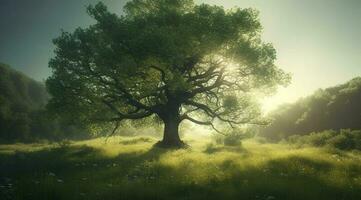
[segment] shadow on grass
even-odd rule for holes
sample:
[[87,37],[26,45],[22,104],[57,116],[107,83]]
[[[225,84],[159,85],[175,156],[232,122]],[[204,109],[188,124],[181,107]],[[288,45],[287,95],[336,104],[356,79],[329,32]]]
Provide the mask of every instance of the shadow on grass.
[[[157,167],[157,172],[149,173],[149,169],[144,175],[144,168],[147,168],[147,163],[156,163],[160,156],[169,150],[154,147],[144,152],[138,152],[122,153],[115,157],[108,157],[102,150],[84,145],[82,146],[69,146],[58,148],[50,148],[39,151],[29,152],[24,152],[18,151],[13,154],[0,154],[0,199],[82,199],[83,194],[92,193],[91,188],[95,191],[100,190],[99,194],[103,193],[107,194],[102,187],[106,185],[108,190],[113,183],[125,180],[130,183],[135,182],[140,178],[147,178],[152,179],[163,170],[161,166]],[[88,197],[84,199],[98,199],[99,195],[94,195],[90,198]],[[98,188],[99,184],[103,186]],[[76,186],[81,183],[81,186]]]
[[139,137],[137,138],[136,138],[125,140],[120,141],[119,143],[125,145],[133,144],[142,143],[149,143],[154,141],[150,138],[144,137]]
[[70,170],[84,170],[103,167],[116,166],[122,164],[126,164],[130,167],[146,161],[156,161],[163,153],[167,152],[167,149],[153,148],[145,152],[140,152],[122,153],[115,157],[108,157],[102,150],[85,145],[81,146],[69,146],[57,148],[50,148],[33,152],[26,152],[18,151],[13,154],[0,154],[0,177],[4,177],[4,175],[18,176],[35,172],[47,172],[45,171],[54,172],[56,171],[61,172],[66,172]]
[[[208,178],[202,181],[197,180],[188,172],[194,167],[198,168],[197,161],[182,163],[179,169],[162,164],[159,160],[161,156],[170,151],[162,148],[152,148],[147,151],[138,152],[122,153],[115,157],[107,157],[105,153],[100,150],[84,145],[49,149],[33,152],[18,152],[13,155],[0,155],[0,194],[3,200],[10,199],[126,199],[261,199],[269,200],[276,199],[332,199],[361,199],[360,187],[350,184],[340,185],[335,185],[322,179],[320,175],[326,175],[335,169],[332,163],[296,156],[271,160],[261,167],[254,167],[240,168],[235,160],[226,159],[219,165],[217,171],[213,174],[207,174]],[[204,155],[222,151],[234,151],[242,154],[247,152],[241,148],[218,147],[209,152],[205,151]],[[360,167],[353,166],[350,173],[344,175],[351,180],[352,173],[360,173]]]

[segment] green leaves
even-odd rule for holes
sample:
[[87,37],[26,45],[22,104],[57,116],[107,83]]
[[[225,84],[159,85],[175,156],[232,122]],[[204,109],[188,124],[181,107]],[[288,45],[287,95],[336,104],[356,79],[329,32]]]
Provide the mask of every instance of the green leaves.
[[[65,107],[71,110],[74,116],[90,122],[100,117],[110,120],[134,119],[140,116],[148,117],[152,114],[164,117],[171,107],[174,110],[186,110],[190,115],[192,111],[198,116],[205,116],[212,121],[200,123],[209,125],[217,119],[230,124],[239,124],[252,121],[259,113],[249,97],[254,91],[272,91],[277,85],[287,83],[288,75],[275,66],[276,52],[272,45],[262,41],[260,32],[262,28],[256,10],[238,8],[227,10],[222,7],[203,4],[197,5],[191,0],[134,0],[128,2],[124,8],[125,14],[121,16],[109,13],[105,5],[101,3],[88,7],[88,12],[97,22],[87,28],[79,28],[72,33],[64,33],[54,41],[56,55],[48,65],[54,72],[47,82],[49,90],[53,97],[51,103],[56,107]],[[183,120],[191,117],[176,116]]]
[[344,84],[338,85],[337,86],[318,90],[311,96],[301,99],[293,104],[280,106],[280,108],[271,113],[270,117],[274,118],[274,122],[269,126],[262,130],[261,134],[271,139],[280,140],[294,134],[304,135],[313,132],[317,132],[330,129],[334,130],[338,130],[350,128],[355,130],[361,128],[360,118],[361,108],[360,104],[361,98],[361,78],[357,77]]

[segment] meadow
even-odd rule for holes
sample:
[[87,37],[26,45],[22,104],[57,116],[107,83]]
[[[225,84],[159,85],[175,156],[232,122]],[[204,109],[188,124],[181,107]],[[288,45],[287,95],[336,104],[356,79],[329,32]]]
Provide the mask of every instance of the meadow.
[[0,192],[2,200],[11,199],[163,199],[261,199],[267,200],[278,199],[338,199],[361,199],[361,153],[356,151],[342,151],[331,148],[301,147],[288,144],[270,144],[258,139],[250,139],[243,141],[241,145],[235,146],[227,146],[216,144],[208,137],[184,137],[190,147],[183,149],[161,149],[153,146],[157,139],[150,137],[126,137],[116,136],[106,141],[104,137],[86,141],[55,144],[16,144],[0,146]]

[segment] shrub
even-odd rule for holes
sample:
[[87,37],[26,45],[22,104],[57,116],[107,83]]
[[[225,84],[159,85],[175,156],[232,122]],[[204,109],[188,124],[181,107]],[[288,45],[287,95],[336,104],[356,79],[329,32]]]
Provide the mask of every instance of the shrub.
[[221,144],[227,146],[237,146],[241,145],[242,141],[242,140],[253,137],[254,135],[251,131],[247,131],[245,134],[246,131],[238,130],[240,129],[235,129],[224,135],[218,134],[213,136],[213,140],[214,140],[216,144]]
[[229,134],[225,136],[224,137],[223,144],[226,146],[236,146],[241,145],[241,140],[242,140],[244,136],[241,134],[240,134],[233,133]]
[[361,130],[342,129],[339,131],[329,130],[321,132],[314,132],[308,135],[303,136],[297,135],[292,136],[288,137],[286,141],[290,143],[295,144],[302,146],[314,146],[319,147],[326,146],[343,150],[361,150]]

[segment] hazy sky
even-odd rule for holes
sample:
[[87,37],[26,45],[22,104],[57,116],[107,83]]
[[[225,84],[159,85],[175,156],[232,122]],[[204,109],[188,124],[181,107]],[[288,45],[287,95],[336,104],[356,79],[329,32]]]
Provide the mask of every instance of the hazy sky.
[[[265,108],[270,109],[283,102],[291,102],[300,97],[310,94],[317,89],[332,86],[346,81],[361,74],[361,0],[220,0],[197,0],[197,2],[203,2],[220,5],[229,8],[236,6],[244,8],[249,6],[259,10],[261,21],[264,27],[264,40],[273,43],[278,53],[277,64],[293,75],[292,84],[287,88],[281,89],[277,95],[265,101]],[[85,6],[91,3],[97,2],[97,0],[0,0],[0,62],[6,63],[37,80],[44,80],[50,73],[47,64],[52,55],[53,47],[51,40],[59,35],[61,29],[70,31],[79,26],[86,26],[94,22],[85,14]],[[104,0],[110,9],[115,12],[120,13],[124,0]]]

